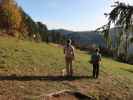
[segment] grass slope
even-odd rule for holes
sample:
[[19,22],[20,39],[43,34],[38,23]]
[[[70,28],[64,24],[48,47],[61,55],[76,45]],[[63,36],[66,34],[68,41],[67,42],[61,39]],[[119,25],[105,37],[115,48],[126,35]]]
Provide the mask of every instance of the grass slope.
[[76,59],[74,63],[74,65],[75,77],[71,79],[68,79],[61,77],[61,70],[65,68],[63,52],[62,47],[54,44],[52,44],[38,43],[26,41],[18,40],[14,38],[0,38],[0,99],[5,100],[40,100],[43,95],[54,92],[66,89],[80,91],[88,95],[91,95],[96,97],[97,99],[102,100],[115,100],[130,100],[133,96],[133,78],[132,80],[133,74],[133,66],[128,64],[120,63],[109,58],[105,58],[103,57],[102,61],[100,77],[98,80],[95,80],[90,77],[92,74],[92,66],[88,62],[91,56],[86,53],[78,50],[76,52]]

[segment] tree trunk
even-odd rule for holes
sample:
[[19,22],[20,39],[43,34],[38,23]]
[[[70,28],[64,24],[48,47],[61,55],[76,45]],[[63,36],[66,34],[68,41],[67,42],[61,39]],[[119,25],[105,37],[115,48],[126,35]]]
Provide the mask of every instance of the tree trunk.
[[128,38],[129,34],[127,30],[126,33],[127,31],[126,36],[125,40],[126,38],[125,43],[125,62],[128,62],[128,46],[129,48]]

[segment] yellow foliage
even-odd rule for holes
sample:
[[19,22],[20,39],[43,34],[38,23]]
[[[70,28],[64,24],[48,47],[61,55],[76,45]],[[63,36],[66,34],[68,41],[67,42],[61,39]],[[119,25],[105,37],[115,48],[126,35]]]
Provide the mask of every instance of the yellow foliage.
[[1,12],[0,18],[2,23],[0,24],[3,24],[3,28],[14,30],[15,30],[19,29],[21,21],[22,21],[20,9],[19,8],[14,0],[2,0],[1,4],[0,5],[0,14]]

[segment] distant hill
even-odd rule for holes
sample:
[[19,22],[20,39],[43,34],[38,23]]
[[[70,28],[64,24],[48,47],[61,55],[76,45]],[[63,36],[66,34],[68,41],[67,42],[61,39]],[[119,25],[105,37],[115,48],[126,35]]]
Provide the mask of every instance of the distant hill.
[[73,31],[72,31],[64,29],[58,29],[56,30],[49,30],[51,31],[55,31],[63,34],[66,35],[67,35],[75,32]]
[[[66,37],[72,39],[72,40],[76,46],[81,47],[79,48],[87,49],[91,46],[94,45],[102,47],[106,47],[106,44],[104,39],[103,36],[98,33],[99,32],[93,31],[79,31],[81,32],[72,31],[63,29],[59,29],[57,30],[53,30],[56,32],[60,33]],[[116,36],[116,32],[120,31],[120,30],[119,28],[115,29],[117,28],[112,28],[110,31],[112,39],[113,45],[113,47],[117,46],[115,45],[117,40]],[[132,44],[129,48],[129,53],[132,53],[133,51],[133,46]]]
[[67,38],[73,39],[72,40],[75,46],[76,45],[78,47],[86,49],[87,48],[93,45],[105,47],[106,46],[105,42],[103,38],[100,34],[97,33],[99,32],[91,31],[80,31],[82,32],[71,31],[63,29],[57,29],[59,30],[54,30],[55,32],[60,33],[66,37]]

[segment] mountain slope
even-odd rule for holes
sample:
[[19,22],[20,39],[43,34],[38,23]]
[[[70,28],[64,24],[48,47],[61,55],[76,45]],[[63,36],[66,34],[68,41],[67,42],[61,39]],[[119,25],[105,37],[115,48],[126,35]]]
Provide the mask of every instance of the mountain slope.
[[[102,35],[101,36],[98,32],[94,31],[81,31],[79,32],[66,30],[64,29],[60,29],[58,30],[53,30],[56,32],[63,34],[65,37],[70,38],[72,39],[76,46],[80,48],[80,49],[84,48],[82,49],[90,49],[91,46],[94,45],[106,48],[106,43]],[[117,46],[117,33],[121,31],[121,29],[117,28],[113,28],[110,30],[110,34],[112,38],[112,46],[115,47]],[[131,54],[132,56],[133,52],[133,45],[132,43],[129,47],[129,51],[128,49],[129,54]],[[130,33],[131,35],[133,34],[131,33]],[[122,50],[121,51],[122,53]]]
[[91,47],[93,45],[104,47],[106,46],[104,39],[98,32],[92,31],[83,31],[79,32],[66,30],[62,29],[58,29],[60,30],[54,30],[54,31],[63,35],[67,38],[71,38],[75,46],[80,48],[81,49],[87,49]]

